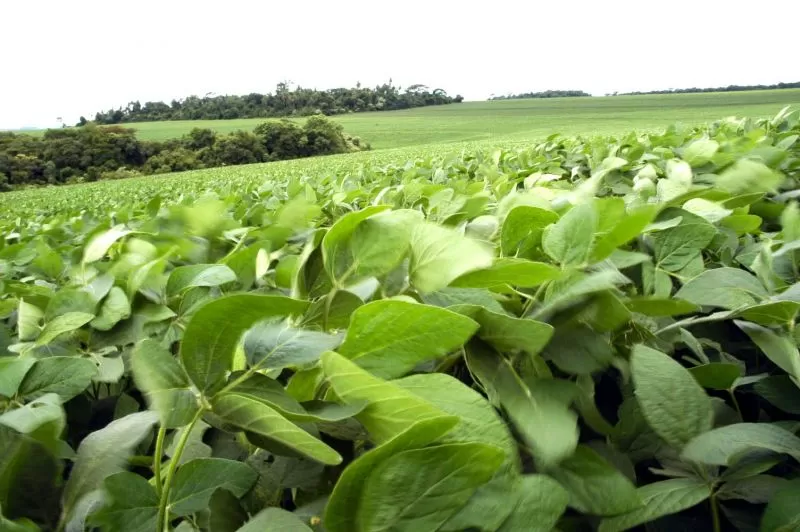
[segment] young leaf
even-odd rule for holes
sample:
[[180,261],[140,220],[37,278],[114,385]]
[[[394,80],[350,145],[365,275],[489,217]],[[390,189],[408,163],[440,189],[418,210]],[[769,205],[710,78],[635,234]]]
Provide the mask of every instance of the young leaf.
[[191,287],[213,287],[236,281],[237,277],[233,270],[224,264],[192,264],[194,265],[182,266],[173,269],[169,276],[166,287],[167,296],[174,296]]
[[157,518],[159,499],[153,487],[142,477],[136,474],[128,472],[120,472],[106,478],[104,484],[106,503],[100,510],[92,516],[92,522],[109,530],[124,530],[132,532],[151,532],[158,529]]
[[642,503],[635,487],[628,478],[609,463],[590,447],[579,445],[573,456],[564,460],[550,474],[569,492],[569,505],[581,512],[601,516],[609,516],[625,513],[640,507]]
[[432,306],[395,300],[383,300],[367,304],[354,312],[345,340],[338,352],[364,369],[381,378],[395,378],[404,375],[421,362],[442,357],[461,346],[477,331],[479,325],[469,318],[448,310]]
[[337,353],[329,352],[323,355],[322,360],[323,371],[337,396],[347,403],[367,401],[369,405],[355,417],[365,426],[373,440],[379,443],[384,442],[396,436],[418,421],[430,418],[437,418],[444,415],[443,411],[419,397],[393,383],[384,381],[372,375]]
[[486,268],[492,265],[494,256],[490,248],[479,242],[466,237],[452,229],[425,222],[416,226],[412,232],[410,244],[411,254],[409,272],[411,284],[421,293],[435,292],[449,285],[453,280],[470,271]]
[[291,422],[266,404],[251,397],[237,394],[233,391],[220,394],[214,398],[212,405],[214,413],[224,421],[242,429],[278,442],[305,456],[325,464],[334,465],[339,464],[342,459],[338,453],[322,442]]
[[511,493],[516,495],[516,503],[514,509],[498,530],[498,532],[515,532],[521,530],[532,532],[548,532],[554,529],[557,522],[566,509],[569,499],[569,494],[555,481],[544,475],[526,475],[518,478]]
[[556,223],[544,228],[542,244],[544,251],[555,261],[563,266],[578,266],[584,264],[588,261],[597,224],[597,215],[592,203],[584,203],[574,207],[561,217]]
[[679,449],[693,438],[711,429],[713,420],[713,410],[709,397],[686,369],[667,355],[643,345],[635,345],[631,357],[631,369],[635,387],[636,397],[641,407],[643,415],[652,429],[670,445]]
[[130,359],[133,376],[138,388],[146,395],[150,407],[159,414],[161,424],[168,428],[176,428],[189,424],[198,410],[198,403],[194,393],[190,388],[190,383],[186,373],[172,354],[154,339],[146,339],[139,343],[132,353]]
[[212,393],[220,387],[227,373],[232,367],[234,352],[244,332],[258,322],[271,317],[288,316],[301,313],[307,306],[306,302],[278,296],[250,294],[240,294],[223,297],[205,304],[195,313],[186,328],[180,348],[180,359],[192,382],[204,393]]
[[467,502],[476,489],[491,478],[504,459],[504,453],[496,447],[479,443],[458,443],[400,452],[377,464],[365,481],[364,490],[369,496],[361,500],[357,519],[359,530],[406,530],[435,531]]
[[711,494],[709,487],[701,479],[687,478],[675,478],[646,485],[639,488],[637,492],[643,506],[628,513],[604,519],[599,526],[599,532],[621,532],[668,515],[680,512],[696,505],[708,498]]
[[111,475],[122,471],[127,460],[141,440],[150,433],[157,420],[157,415],[153,412],[138,412],[112,422],[104,428],[89,434],[78,447],[76,459],[64,489],[63,498],[63,514],[68,518],[76,506],[84,496],[101,487],[104,480]]
[[28,400],[34,399],[48,393],[57,393],[64,402],[83,392],[90,384],[97,371],[96,365],[88,359],[72,357],[51,357],[38,360],[27,373],[19,387],[18,393],[23,399]]
[[698,436],[689,442],[683,450],[682,457],[687,460],[710,465],[731,466],[746,453],[761,450],[767,450],[778,453],[788,454],[796,459],[800,458],[800,439],[791,432],[776,425],[765,423],[738,423],[717,428]]
[[242,462],[217,458],[203,458],[190,461],[180,466],[174,479],[173,488],[170,492],[168,511],[178,516],[185,516],[207,508],[210,498],[217,489],[224,489],[230,492],[237,498],[242,497],[250,488],[256,480],[257,472]]

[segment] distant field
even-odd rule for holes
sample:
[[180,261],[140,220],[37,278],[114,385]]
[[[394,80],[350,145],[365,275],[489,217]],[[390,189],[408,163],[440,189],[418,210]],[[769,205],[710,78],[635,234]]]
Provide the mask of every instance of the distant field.
[[[540,138],[555,132],[566,134],[606,134],[637,130],[652,130],[677,122],[696,124],[730,116],[759,117],[773,115],[786,105],[800,105],[800,89],[766,91],[578,98],[537,99],[473,102],[389,112],[363,113],[332,117],[344,126],[345,130],[371,143],[374,149],[396,148],[429,144],[489,140],[526,140]],[[243,129],[251,129],[266,119],[241,119],[234,120],[174,121],[126,124],[140,131],[140,138],[158,140],[179,137],[195,127],[207,127],[223,133]]]

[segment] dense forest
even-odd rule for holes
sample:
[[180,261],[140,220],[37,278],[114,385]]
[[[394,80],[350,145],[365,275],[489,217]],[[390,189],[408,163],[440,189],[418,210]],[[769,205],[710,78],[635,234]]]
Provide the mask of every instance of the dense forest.
[[342,126],[322,116],[311,116],[303,126],[288,120],[266,122],[257,126],[252,132],[242,131],[221,135],[209,129],[196,128],[184,137],[161,142],[136,139],[135,130],[118,126],[99,127],[92,124],[79,128],[50,129],[41,137],[0,131],[0,191],[32,185],[57,184],[120,178],[146,174],[156,174],[205,168],[273,161],[370,149],[356,137],[351,137],[343,131]]
[[[327,90],[320,90],[298,87],[291,89],[286,82],[278,84],[274,93],[263,94],[190,96],[181,100],[174,100],[168,104],[164,102],[130,102],[127,106],[96,113],[94,121],[99,124],[118,124],[128,122],[254,118],[321,115],[334,115],[355,112],[397,110],[424,106],[460,103],[464,99],[459,95],[451,98],[443,89],[430,90],[426,85],[413,85],[404,89],[393,86],[391,82],[372,89],[358,85],[354,88],[338,88]],[[85,125],[88,121],[82,116],[78,125]]]
[[568,97],[590,97],[590,94],[580,90],[546,90],[548,91],[502,95],[489,97],[489,100],[527,99],[530,98],[545,98]]
[[725,87],[697,88],[697,87],[677,89],[670,89],[651,91],[640,91],[621,93],[615,93],[610,95],[635,95],[658,94],[671,94],[694,93],[719,92],[730,92],[745,91],[762,90],[785,89],[800,88],[800,82],[791,82],[787,83],[781,82],[781,83],[769,85],[729,85]]

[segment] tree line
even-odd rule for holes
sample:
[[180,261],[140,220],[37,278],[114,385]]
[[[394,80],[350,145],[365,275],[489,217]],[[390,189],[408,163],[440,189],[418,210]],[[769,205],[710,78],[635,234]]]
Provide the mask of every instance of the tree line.
[[580,90],[546,90],[548,91],[501,95],[494,95],[488,99],[491,100],[502,100],[517,99],[540,98],[572,97],[591,97],[591,94],[585,92]]
[[0,131],[0,191],[32,185],[59,184],[110,179],[197,169],[272,161],[365,150],[369,145],[343,131],[342,126],[322,116],[310,116],[302,126],[286,119],[262,123],[252,131],[237,131],[223,136],[209,129],[196,128],[182,138],[163,141],[146,141],[137,139],[135,130],[118,126],[98,126],[91,123],[85,127],[47,130],[42,137]]
[[730,85],[723,87],[700,88],[696,87],[677,89],[670,89],[650,91],[640,91],[620,93],[614,93],[608,95],[636,95],[659,94],[703,93],[712,92],[730,92],[745,91],[764,90],[785,89],[800,88],[800,81],[798,82],[785,82],[769,85]]
[[[291,89],[287,83],[279,83],[273,93],[253,93],[245,95],[219,95],[193,96],[169,102],[130,102],[127,106],[96,113],[94,121],[99,124],[117,124],[129,122],[285,117],[289,116],[334,115],[355,112],[398,110],[424,106],[460,103],[464,98],[459,95],[451,97],[442,89],[430,90],[427,86],[418,84],[403,88],[393,86],[391,82],[372,88],[363,87],[359,84],[354,88],[338,88],[327,90],[320,90],[298,87]],[[77,125],[84,125],[89,122],[84,116]]]

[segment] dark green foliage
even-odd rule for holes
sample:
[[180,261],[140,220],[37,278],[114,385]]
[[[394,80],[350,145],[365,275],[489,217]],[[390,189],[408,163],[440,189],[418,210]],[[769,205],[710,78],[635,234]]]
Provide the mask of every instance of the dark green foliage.
[[672,94],[693,93],[716,92],[733,92],[744,91],[763,90],[786,89],[800,88],[800,81],[796,82],[785,82],[769,85],[730,85],[722,87],[700,88],[694,87],[690,88],[672,89],[649,91],[640,91],[624,93],[616,93],[613,95],[632,95],[655,94]]
[[173,100],[169,105],[163,102],[131,102],[126,107],[99,112],[95,116],[95,123],[102,124],[174,120],[196,120],[304,116],[319,114],[332,115],[354,112],[395,110],[434,105],[460,103],[464,99],[459,95],[451,98],[443,89],[430,90],[427,86],[418,84],[410,86],[404,91],[390,83],[375,87],[374,89],[358,86],[354,88],[338,88],[323,91],[298,87],[291,91],[286,83],[279,83],[274,93],[261,94],[253,93],[243,96],[231,95],[198,97],[190,96],[182,100]]
[[536,92],[520,93],[496,96],[492,96],[489,100],[503,100],[514,99],[537,98],[575,97],[591,97],[591,94],[585,92],[580,90],[546,90],[548,91]]

